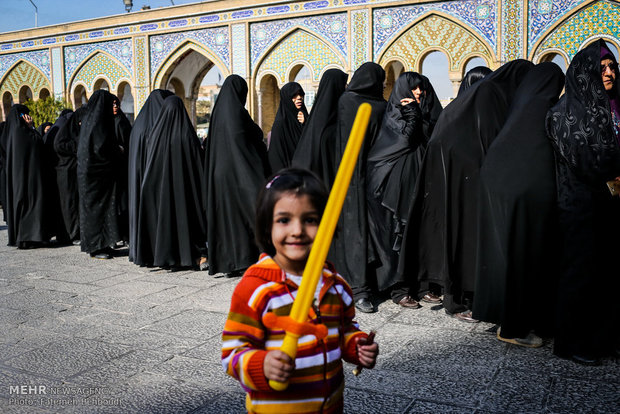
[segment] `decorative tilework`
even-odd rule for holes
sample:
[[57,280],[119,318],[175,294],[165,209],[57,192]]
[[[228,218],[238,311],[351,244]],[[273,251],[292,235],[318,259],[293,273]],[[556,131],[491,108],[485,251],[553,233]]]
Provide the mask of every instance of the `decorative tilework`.
[[136,114],[139,112],[147,98],[149,93],[148,62],[148,50],[146,37],[134,37],[135,63],[135,96],[134,102],[135,106],[134,110]]
[[368,37],[369,19],[369,14],[368,10],[356,10],[351,13],[352,27],[352,50],[350,56],[350,65],[352,70],[355,70],[365,62],[371,60],[368,49],[369,41]]
[[63,74],[62,67],[62,53],[60,47],[55,47],[51,49],[52,66],[52,70],[53,90],[55,98],[61,98],[64,92],[65,87]]
[[75,77],[69,86],[71,89],[74,83],[80,82],[84,83],[89,91],[92,91],[95,80],[103,75],[110,81],[110,88],[114,89],[122,78],[123,79],[131,80],[131,76],[124,66],[120,64],[104,53],[99,52],[90,58],[86,63],[77,73]]
[[261,56],[285,33],[292,28],[302,28],[317,34],[337,48],[343,55],[347,56],[347,32],[347,18],[346,14],[336,14],[332,15],[313,16],[296,19],[282,20],[260,23],[254,23],[250,25],[251,43],[251,61],[253,69]]
[[568,12],[585,2],[582,0],[529,0],[529,6],[528,29],[528,51],[537,42],[547,29],[563,18]]
[[[345,67],[344,63],[326,42],[311,34],[303,30],[299,29],[289,35],[274,49],[270,52],[260,66],[256,79],[260,79],[263,73],[268,71],[278,74],[279,80],[281,84],[286,82],[285,76],[287,70],[293,63],[302,59],[310,64],[312,71],[314,81],[318,81],[320,73],[329,65],[334,65],[340,67]],[[304,52],[308,50],[313,50],[312,55]]]
[[49,58],[49,53],[48,48],[44,50],[9,54],[1,55],[0,62],[0,79],[5,75],[8,70],[20,60],[23,60],[28,62],[40,70],[49,80],[51,72]]
[[65,71],[65,79],[67,84],[76,71],[90,55],[97,51],[104,52],[116,58],[124,67],[127,72],[133,73],[133,51],[131,39],[123,39],[116,41],[93,43],[75,46],[65,47],[64,51]]
[[495,0],[465,0],[463,1],[450,1],[435,3],[416,4],[416,5],[373,10],[373,47],[375,60],[399,33],[401,31],[427,12],[435,11],[442,12],[464,22],[483,38],[495,49],[497,42],[496,36],[497,32],[496,4]]
[[502,0],[502,35],[501,60],[505,62],[519,58],[522,56],[522,31],[523,23],[522,0]]
[[14,98],[18,96],[20,87],[23,85],[28,85],[31,89],[35,98],[38,98],[39,91],[44,87],[51,91],[49,81],[41,72],[41,71],[29,62],[21,61],[7,73],[7,74],[0,85],[0,97],[6,91],[10,91]]
[[248,50],[247,46],[246,25],[244,24],[236,24],[232,26],[232,72],[239,75],[244,78],[248,78],[247,69],[247,62],[246,58]]
[[161,65],[169,56],[176,49],[181,45],[188,40],[194,41],[212,52],[212,54],[218,57],[228,66],[230,65],[230,52],[229,45],[230,41],[228,27],[217,27],[217,28],[180,32],[150,37],[150,53],[151,77],[159,70]]
[[493,60],[491,53],[483,43],[469,32],[458,25],[441,16],[431,15],[407,31],[392,44],[383,55],[379,63],[383,66],[395,58],[402,59],[410,65],[409,69],[414,68],[414,63],[421,59],[421,53],[431,48],[442,49],[449,53],[450,71],[458,71],[470,56],[477,55],[486,57],[488,62]]
[[571,60],[587,40],[593,37],[610,36],[620,43],[620,25],[616,22],[620,22],[620,5],[605,1],[601,1],[593,4],[574,15],[561,25],[549,36],[543,41],[536,51],[536,56],[540,55],[548,49],[559,49],[565,51]]

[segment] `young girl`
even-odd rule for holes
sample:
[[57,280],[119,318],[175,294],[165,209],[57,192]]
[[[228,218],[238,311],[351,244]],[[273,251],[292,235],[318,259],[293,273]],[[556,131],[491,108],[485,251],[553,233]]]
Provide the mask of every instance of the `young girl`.
[[[280,329],[269,329],[263,323],[263,316],[269,312],[282,316],[289,315],[318,227],[327,199],[325,187],[315,175],[309,171],[291,168],[282,170],[270,179],[258,196],[256,215],[256,239],[263,252],[259,261],[248,269],[234,291],[230,310],[223,334],[222,362],[227,373],[238,380],[247,393],[246,406],[249,413],[334,413],[343,411],[344,378],[342,360],[370,368],[374,366],[378,352],[378,344],[366,344],[367,335],[361,331],[353,320],[355,313],[351,289],[327,262],[315,294],[314,303],[309,313],[311,324],[324,324],[328,329],[328,336],[321,341],[311,334],[299,337],[297,355],[294,361],[279,349],[286,332]],[[269,380],[290,383],[285,391],[275,391],[269,385]]]

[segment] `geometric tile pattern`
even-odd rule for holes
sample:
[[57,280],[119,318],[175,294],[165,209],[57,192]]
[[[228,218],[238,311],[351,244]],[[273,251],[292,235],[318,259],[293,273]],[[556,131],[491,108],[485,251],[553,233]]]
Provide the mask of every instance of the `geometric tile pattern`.
[[565,18],[566,12],[578,6],[584,0],[530,0],[528,6],[529,6],[528,29],[528,52],[531,51],[531,47],[536,43],[546,30],[560,20]]
[[[277,47],[270,52],[260,66],[256,79],[261,79],[263,73],[269,71],[279,75],[279,84],[281,85],[287,82],[285,78],[287,70],[294,62],[309,63],[313,80],[318,81],[321,73],[326,66],[333,65],[343,68],[345,67],[345,63],[331,47],[324,41],[312,34],[300,29],[299,29],[289,35],[279,43]],[[313,50],[311,54],[307,53],[308,50]]]
[[343,55],[347,56],[348,36],[347,14],[335,14],[333,15],[325,15],[306,17],[297,19],[270,21],[271,22],[253,23],[250,26],[251,40],[251,61],[252,69],[254,69],[261,56],[280,39],[282,35],[294,28],[301,28],[311,33],[314,33],[321,38],[330,43]]
[[115,41],[94,43],[67,47],[64,49],[65,69],[65,80],[67,84],[75,72],[84,62],[87,58],[97,52],[104,52],[116,58],[123,67],[124,65],[126,72],[133,73],[133,49],[131,39],[123,39]]
[[522,0],[503,0],[502,5],[502,12],[503,16],[502,20],[503,24],[502,36],[503,40],[501,50],[501,60],[505,62],[519,58],[522,56],[522,43],[523,36],[522,31],[523,23]]
[[131,83],[132,76],[127,69],[110,56],[104,53],[98,52],[87,61],[78,72],[71,83],[70,88],[79,81],[86,85],[88,92],[92,92],[96,79],[101,78],[103,74],[108,81],[110,89],[114,91],[121,80],[126,80]]
[[134,37],[134,46],[136,67],[135,70],[135,84],[136,96],[134,113],[138,113],[146,100],[148,95],[149,83],[148,72],[148,55],[147,40],[145,36]]
[[7,71],[17,62],[21,59],[28,62],[38,68],[49,80],[51,72],[48,49],[36,51],[0,55],[0,80],[4,77]]
[[182,32],[178,32],[162,35],[151,36],[149,39],[150,43],[150,53],[151,77],[159,70],[162,63],[169,60],[169,56],[181,45],[188,41],[192,41],[197,44],[208,50],[210,55],[216,55],[228,68],[230,64],[229,35],[228,26],[216,28]]
[[618,23],[620,20],[620,5],[606,1],[602,1],[593,4],[577,13],[571,17],[565,22],[555,29],[540,45],[535,52],[537,56],[543,53],[548,49],[560,49],[566,52],[570,60],[576,54],[583,45],[585,41],[594,36],[606,35],[615,39],[617,44],[620,43],[620,26]]
[[413,70],[415,64],[420,58],[423,51],[431,47],[445,51],[448,56],[450,71],[461,71],[465,63],[473,54],[484,57],[489,62],[493,60],[491,53],[481,40],[459,25],[441,16],[435,15],[430,15],[400,36],[384,53],[379,63],[384,66],[395,57],[407,62],[406,70]]
[[369,18],[369,10],[356,10],[351,12],[352,28],[352,45],[350,57],[351,70],[354,71],[360,66],[367,61],[372,60],[369,51],[369,29],[370,25]]
[[62,69],[62,53],[60,47],[51,47],[52,69],[52,78],[55,98],[60,99],[65,89],[64,79]]
[[438,3],[430,3],[399,7],[373,9],[373,47],[375,59],[382,54],[383,50],[405,29],[424,14],[434,11],[442,13],[462,22],[463,26],[475,32],[494,48],[497,44],[497,17],[497,6],[495,0],[466,0],[462,1],[450,1]]
[[9,91],[13,96],[15,100],[18,95],[20,87],[25,84],[29,86],[32,90],[34,99],[38,98],[39,91],[44,87],[51,91],[51,85],[49,81],[38,68],[27,62],[21,61],[7,73],[7,74],[0,85],[0,96],[2,96],[5,91]]
[[246,58],[248,45],[247,39],[246,28],[246,24],[236,24],[231,26],[232,38],[232,73],[236,74],[244,78],[248,78],[247,71],[247,62]]

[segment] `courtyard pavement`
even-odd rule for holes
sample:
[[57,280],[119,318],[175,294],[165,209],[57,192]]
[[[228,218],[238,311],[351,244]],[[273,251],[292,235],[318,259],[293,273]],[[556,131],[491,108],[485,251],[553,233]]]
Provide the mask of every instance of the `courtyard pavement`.
[[[244,413],[244,394],[239,384],[225,374],[220,363],[220,336],[226,317],[232,292],[239,279],[209,276],[206,272],[147,269],[131,264],[122,250],[116,258],[107,261],[92,259],[75,246],[24,250],[7,247],[7,228],[0,225],[0,413],[40,413],[47,412],[92,413]],[[552,356],[550,342],[540,349],[526,349],[496,341],[491,324],[467,324],[448,317],[442,310],[432,310],[429,304],[418,310],[407,310],[387,301],[379,304],[377,314],[358,314],[357,319],[364,330],[376,329],[381,353],[375,370],[366,370],[357,378],[350,373],[353,366],[346,364],[345,413],[620,413],[620,362],[606,359],[600,367],[584,367]]]

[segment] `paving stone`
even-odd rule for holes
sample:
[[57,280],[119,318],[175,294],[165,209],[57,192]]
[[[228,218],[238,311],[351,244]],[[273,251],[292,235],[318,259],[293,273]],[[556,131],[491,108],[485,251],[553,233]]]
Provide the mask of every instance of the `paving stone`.
[[[620,376],[617,376],[615,381],[606,382],[593,380],[587,381],[580,381],[576,379],[560,377],[554,378],[547,407],[551,412],[558,413],[570,413],[574,414],[587,413],[620,413]],[[616,370],[616,374],[620,374],[620,370]]]
[[197,292],[200,289],[195,287],[181,286],[173,286],[161,291],[146,295],[141,297],[141,300],[146,301],[152,303],[160,304],[172,302],[179,299],[186,300],[187,296]]
[[69,282],[45,278],[45,277],[37,278],[22,282],[24,286],[31,287],[38,289],[44,289],[52,291],[65,292],[73,294],[87,294],[95,290],[100,289],[100,287],[94,285],[83,283]]
[[167,333],[184,337],[198,338],[205,340],[216,335],[221,335],[221,334],[227,315],[222,313],[210,312],[199,310],[189,310],[159,321],[144,327],[145,330],[149,330]]
[[191,349],[183,353],[182,355],[187,357],[205,360],[213,364],[221,364],[221,346],[222,348],[221,336],[217,336],[212,338],[205,343]]
[[454,405],[438,403],[420,400],[416,400],[412,405],[406,412],[413,414],[435,414],[439,413],[446,414],[459,414],[472,413],[475,411],[471,409],[472,408],[455,406]]
[[156,292],[160,292],[173,287],[172,285],[160,283],[141,281],[143,280],[133,280],[118,284],[91,292],[92,295],[106,296],[110,296],[122,298],[139,298]]
[[30,288],[25,290],[24,290],[7,295],[0,296],[0,303],[3,308],[22,310],[44,307],[49,304],[57,303],[64,299],[72,296],[73,294],[65,292],[60,292],[44,289],[38,289]]
[[488,409],[494,409],[506,412],[533,413],[543,412],[546,400],[551,384],[551,376],[545,373],[524,372],[520,371],[506,369],[499,372],[492,382],[488,390],[482,394],[481,408]]
[[204,405],[191,413],[194,414],[203,414],[226,413],[234,414],[235,413],[246,413],[247,411],[245,407],[245,393],[239,392],[226,392],[218,395],[211,399]]
[[240,383],[225,373],[221,363],[213,364],[203,360],[181,356],[174,356],[174,357],[151,368],[149,372],[170,377],[180,380],[189,380],[197,383],[216,384],[223,390],[234,392],[242,390]]
[[349,388],[345,388],[344,397],[344,412],[349,413],[378,413],[387,414],[392,413],[397,414],[405,412],[407,407],[413,402],[411,398],[392,395],[385,395],[370,391]]

